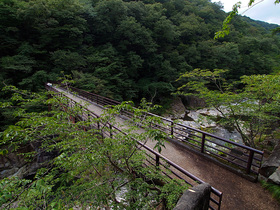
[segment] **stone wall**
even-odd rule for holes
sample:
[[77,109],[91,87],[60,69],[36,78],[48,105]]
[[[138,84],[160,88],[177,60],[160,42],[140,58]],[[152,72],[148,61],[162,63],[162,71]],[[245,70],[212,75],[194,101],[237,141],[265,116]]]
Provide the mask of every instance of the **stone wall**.
[[211,187],[209,184],[205,183],[204,183],[187,190],[184,193],[178,202],[176,206],[173,210],[208,210],[209,208],[210,195],[211,191]]

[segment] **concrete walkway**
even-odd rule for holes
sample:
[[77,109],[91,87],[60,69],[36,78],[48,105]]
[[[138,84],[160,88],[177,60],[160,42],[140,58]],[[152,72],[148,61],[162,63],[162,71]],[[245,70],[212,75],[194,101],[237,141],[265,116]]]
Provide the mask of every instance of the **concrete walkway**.
[[[280,206],[279,202],[272,198],[271,194],[267,191],[263,189],[259,183],[254,183],[247,180],[223,168],[184,148],[178,146],[167,141],[161,153],[161,154],[191,173],[208,183],[215,188],[223,192],[222,208],[220,209],[231,210],[279,210]],[[64,91],[60,88],[56,88],[58,91],[63,92],[68,97],[82,105],[88,103],[82,99]],[[98,106],[93,103],[89,103],[88,109],[98,115],[101,115],[103,111],[102,107]],[[155,143],[148,141],[146,146],[153,148]],[[120,117],[119,122],[124,121]]]

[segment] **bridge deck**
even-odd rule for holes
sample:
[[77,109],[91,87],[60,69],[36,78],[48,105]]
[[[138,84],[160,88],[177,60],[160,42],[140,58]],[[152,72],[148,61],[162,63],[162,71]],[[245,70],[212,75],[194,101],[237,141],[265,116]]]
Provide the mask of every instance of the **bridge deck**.
[[[210,161],[206,160],[202,157],[186,149],[167,141],[161,153],[161,154],[188,171],[208,183],[215,188],[223,192],[222,209],[263,210],[263,209],[270,210],[276,210],[280,209],[280,204],[276,200],[272,198],[268,191],[264,190],[259,183],[254,183],[247,180]],[[98,115],[102,115],[103,108],[91,102],[87,108],[91,111]],[[55,88],[59,91],[63,93],[73,100],[79,103],[85,104],[85,100],[66,92],[59,88]],[[146,146],[153,148],[155,142],[148,141]],[[119,118],[118,120],[120,123],[123,119]]]

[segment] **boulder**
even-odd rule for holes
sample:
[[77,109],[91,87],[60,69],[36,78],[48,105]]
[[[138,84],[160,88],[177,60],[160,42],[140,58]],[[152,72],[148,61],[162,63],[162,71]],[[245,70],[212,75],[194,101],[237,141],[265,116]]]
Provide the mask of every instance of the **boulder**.
[[[19,177],[20,178],[31,177],[35,175],[37,170],[42,167],[51,160],[59,154],[56,151],[50,152],[41,151],[39,148],[39,144],[37,145],[24,145],[21,147],[15,152],[13,152],[10,148],[8,153],[4,156],[0,154],[0,179],[2,179],[6,177],[15,176]],[[23,155],[19,154],[34,151],[34,149],[38,151],[39,154],[35,160],[31,162],[25,160]],[[0,149],[8,149],[8,147],[3,147]]]
[[171,115],[170,117],[174,119],[180,119],[184,118],[186,111],[186,109],[181,100],[179,97],[176,97],[173,102],[172,102],[170,106],[172,107],[169,109],[169,113],[172,113],[169,115]]
[[43,164],[40,164],[36,162],[31,162],[33,163],[29,163],[23,166],[16,171],[17,172],[11,175],[12,176],[16,176],[20,178],[20,179],[28,177],[32,177],[36,174],[37,170],[43,166]]
[[8,150],[8,154],[4,155],[6,156],[0,155],[0,179],[11,176],[16,173],[17,173],[18,170],[26,164],[26,162],[23,156],[18,154],[25,152],[32,151],[31,148],[23,147],[17,150],[17,152],[12,152],[12,150],[7,147],[3,147],[0,149],[6,149]]
[[280,185],[280,167],[278,167],[278,168],[270,177],[269,175],[268,182],[270,182]]
[[14,167],[14,168],[2,170],[0,172],[0,179],[1,179],[11,176],[16,173],[18,173],[16,172],[20,169],[16,167]]
[[181,96],[183,104],[187,107],[196,108],[201,107],[205,107],[206,104],[204,100],[194,96]]
[[260,174],[267,178],[271,176],[277,169],[280,165],[280,142],[278,142],[278,143],[267,160],[265,160],[260,169]]
[[205,183],[201,184],[185,191],[181,198],[179,200],[176,206],[173,210],[208,210],[209,208],[210,195],[211,191],[211,187],[209,184]]

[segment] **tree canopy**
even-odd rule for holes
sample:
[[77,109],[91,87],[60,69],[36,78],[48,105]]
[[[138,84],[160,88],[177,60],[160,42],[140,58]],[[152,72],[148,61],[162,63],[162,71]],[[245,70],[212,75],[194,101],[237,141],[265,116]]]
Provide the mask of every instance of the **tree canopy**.
[[[226,70],[216,69],[213,71],[197,69],[181,75],[180,79],[186,78],[188,82],[179,88],[177,94],[182,95],[194,95],[205,100],[207,106],[216,109],[219,113],[218,117],[215,120],[220,124],[236,129],[240,134],[244,144],[253,147],[262,147],[261,143],[265,138],[266,134],[270,133],[276,129],[277,125],[280,108],[279,103],[280,100],[279,95],[280,87],[279,83],[280,77],[279,75],[254,75],[241,77],[241,81],[237,83],[228,82],[225,78]],[[243,88],[236,88],[239,86]]]
[[22,88],[36,91],[40,88],[42,83],[48,80],[57,80],[61,71],[74,75],[77,85],[81,85],[81,78],[87,78],[82,85],[91,91],[120,100],[132,100],[139,101],[143,96],[157,103],[164,103],[172,91],[180,85],[175,81],[181,73],[198,68],[205,68],[209,69],[224,68],[229,70],[228,78],[237,79],[241,76],[262,73],[270,73],[278,69],[279,63],[279,38],[271,36],[267,29],[259,24],[253,24],[244,18],[237,16],[231,23],[232,32],[229,36],[218,40],[213,40],[214,34],[219,28],[220,23],[225,19],[226,13],[221,10],[221,5],[205,0],[133,1],[112,0],[108,1],[74,0],[2,0],[0,4],[0,42],[0,79],[7,84],[16,85]]
[[[155,104],[167,104],[171,100],[170,94],[179,87],[202,97],[211,105],[216,107],[223,116],[220,122],[238,128],[246,144],[255,146],[256,138],[260,141],[270,125],[278,120],[279,102],[280,41],[279,36],[272,36],[270,29],[277,31],[277,25],[256,22],[237,15],[238,4],[228,18],[221,5],[207,0],[143,0],[137,1],[121,0],[0,0],[0,88],[4,90],[0,92],[0,155],[4,157],[10,152],[18,152],[28,160],[34,160],[42,154],[52,154],[53,158],[45,162],[31,179],[6,178],[0,180],[0,208],[9,208],[16,202],[20,209],[40,209],[47,208],[56,209],[91,206],[97,208],[111,206],[124,209],[153,208],[163,202],[167,208],[172,208],[182,192],[187,186],[176,181],[167,183],[164,176],[152,167],[143,167],[147,158],[137,145],[137,140],[145,140],[148,136],[157,141],[158,149],[163,145],[161,133],[150,128],[150,118],[142,122],[147,131],[140,135],[133,133],[135,127],[129,126],[128,134],[105,137],[100,133],[109,131],[110,127],[92,128],[91,123],[115,124],[113,116],[126,107],[140,115],[146,108],[133,109],[130,103],[125,103],[112,109],[108,109],[107,114],[91,121],[70,122],[71,117],[80,115],[81,111],[78,105],[68,109],[69,113],[61,110],[58,105],[67,105],[66,99],[58,96],[48,100],[42,90],[45,82],[61,80],[61,73],[74,76],[74,86],[121,101],[132,100],[140,104],[143,97]],[[212,39],[224,20],[226,34],[231,29],[229,35],[218,39]],[[20,153],[19,147],[31,148],[31,150]],[[53,110],[49,113],[46,107],[53,104]],[[162,185],[155,184],[154,180],[166,183]],[[121,193],[125,200],[119,199]],[[181,75],[182,80],[176,80]]]

